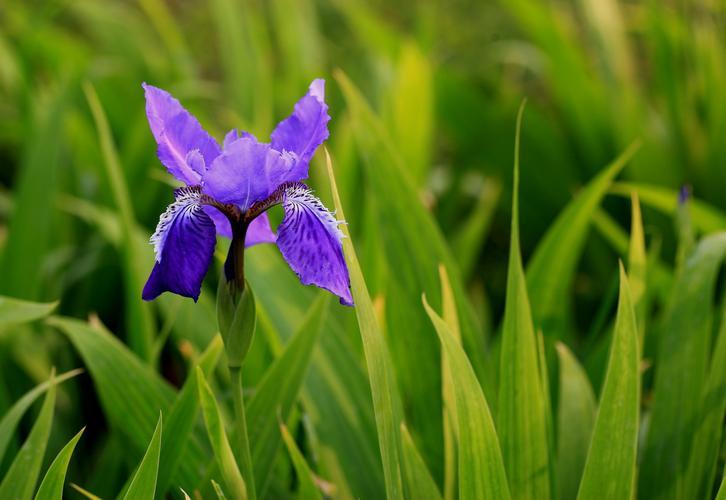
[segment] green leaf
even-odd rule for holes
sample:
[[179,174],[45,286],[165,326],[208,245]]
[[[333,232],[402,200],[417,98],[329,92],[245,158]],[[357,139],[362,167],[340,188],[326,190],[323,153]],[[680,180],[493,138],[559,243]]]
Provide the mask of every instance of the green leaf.
[[83,372],[83,369],[75,369],[62,374],[56,377],[54,382],[47,381],[40,384],[28,392],[15,402],[12,408],[4,415],[0,421],[0,459],[2,459],[18,424],[27,410],[39,396],[48,390],[51,386],[59,384]]
[[628,257],[628,271],[634,307],[636,312],[640,346],[642,349],[645,333],[645,324],[648,307],[646,296],[647,274],[647,259],[642,217],[638,195],[634,192],[631,196],[631,230]]
[[558,438],[557,453],[557,478],[560,496],[564,500],[570,500],[576,498],[582,473],[585,463],[594,425],[597,407],[594,393],[585,371],[570,350],[563,343],[557,343],[556,347],[558,355],[560,372],[559,377],[559,403],[557,433]]
[[321,292],[293,339],[286,346],[283,352],[266,372],[264,378],[258,385],[254,395],[247,405],[248,430],[252,447],[251,451],[255,474],[255,483],[262,496],[274,469],[274,462],[282,444],[281,436],[276,424],[279,417],[284,423],[288,418],[300,391],[325,320],[329,302],[329,294]]
[[609,360],[592,437],[578,494],[578,499],[632,498],[636,471],[636,462],[638,431],[640,387],[639,354],[637,326],[628,279],[621,263],[620,270],[620,296]]
[[43,479],[34,500],[53,500],[62,498],[63,494],[63,489],[68,466],[75,447],[85,429],[85,426],[68,442],[58,454],[51,464]]
[[448,326],[428,304],[424,295],[423,303],[439,337],[450,367],[454,384],[459,436],[458,448],[459,478],[459,496],[461,500],[492,498],[505,500],[510,498],[502,455],[493,421],[483,392],[472,367],[462,348],[453,336]]
[[45,317],[54,311],[59,302],[45,303],[39,303],[16,299],[9,297],[0,296],[0,330],[11,325],[15,325],[35,321]]
[[414,499],[424,499],[439,500],[442,498],[437,486],[430,473],[413,440],[405,424],[401,424],[401,432],[403,440],[403,451],[404,479],[406,483],[406,489],[408,497]]
[[280,423],[279,426],[280,433],[284,442],[293,464],[299,484],[298,489],[298,495],[301,500],[322,500],[323,498],[316,484],[311,470],[307,463],[306,459],[300,451],[294,439],[284,424]]
[[221,415],[211,388],[208,384],[200,367],[197,367],[196,371],[199,399],[210,442],[214,451],[216,461],[228,490],[233,497],[243,500],[247,498],[246,485],[238,467],[225,431]]
[[519,139],[524,102],[518,113],[516,132],[510,251],[505,310],[501,348],[499,400],[497,419],[497,428],[512,498],[549,498],[551,489],[547,434],[546,402],[539,368],[537,339],[534,330],[521,257],[519,238],[518,192],[519,176]]
[[[184,451],[193,433],[194,426],[197,420],[199,406],[198,397],[197,378],[195,372],[190,372],[184,384],[168,414],[165,426],[166,431],[162,434],[160,461],[158,476],[158,489],[160,496],[165,493],[181,461],[185,456]],[[209,344],[206,350],[200,357],[197,364],[207,376],[212,373],[224,348],[221,338],[218,334]]]
[[[343,245],[349,271],[353,298],[370,380],[379,443],[383,466],[388,500],[403,498],[401,460],[401,444],[400,425],[403,420],[400,399],[393,372],[391,357],[376,318],[375,313],[348,229],[344,224],[341,228],[344,234]],[[331,159],[326,149],[326,163],[336,211],[340,218],[345,220],[343,209],[337,190]]]
[[652,411],[639,477],[639,492],[641,496],[663,496],[667,498],[682,498],[691,497],[686,479],[686,472],[689,455],[700,416],[701,402],[705,385],[711,339],[713,312],[712,305],[717,276],[726,252],[726,233],[717,233],[700,241],[686,260],[676,279],[671,300],[666,309],[663,323],[659,333],[659,339]]
[[[678,207],[679,193],[675,190],[654,185],[619,182],[612,185],[610,192],[623,197],[630,197],[631,193],[635,192],[643,204],[670,215],[675,215]],[[707,203],[696,199],[690,199],[689,203],[694,225],[700,232],[708,234],[726,229],[726,213]]]
[[161,448],[162,428],[162,416],[160,413],[157,425],[145,454],[131,481],[129,488],[123,498],[125,500],[145,500],[154,498],[156,491],[157,478]]
[[[110,424],[134,449],[141,456],[147,448],[149,437],[153,431],[160,411],[168,414],[176,396],[174,389],[116,338],[101,326],[95,328],[84,322],[74,319],[55,316],[48,319],[49,324],[57,328],[67,336],[81,356],[91,375],[105,415]],[[193,435],[187,447],[172,481],[190,491],[200,483],[207,461],[205,449],[200,439]]]
[[726,309],[723,310],[719,332],[710,362],[710,367],[700,404],[700,409],[687,471],[687,486],[686,490],[692,498],[706,498],[711,491],[717,467],[719,450],[723,432],[723,424],[726,407]]
[[51,429],[53,418],[56,393],[56,383],[54,374],[51,374],[50,385],[40,412],[36,421],[27,439],[13,461],[0,486],[0,498],[11,498],[19,500],[31,499],[37,482]]
[[562,338],[567,329],[566,322],[570,292],[575,270],[583,249],[591,218],[614,179],[632,157],[639,147],[637,142],[630,146],[602,172],[594,178],[560,214],[539,243],[535,252],[528,264],[526,274],[534,318],[548,337]]
[[123,241],[121,248],[124,276],[125,308],[129,346],[143,359],[148,361],[152,359],[154,333],[150,305],[139,299],[147,270],[142,268],[144,261],[137,252],[135,233],[136,224],[131,199],[108,121],[98,96],[90,83],[85,82],[83,88],[96,125],[104,161],[106,178],[112,192],[115,204],[120,216],[121,230]]

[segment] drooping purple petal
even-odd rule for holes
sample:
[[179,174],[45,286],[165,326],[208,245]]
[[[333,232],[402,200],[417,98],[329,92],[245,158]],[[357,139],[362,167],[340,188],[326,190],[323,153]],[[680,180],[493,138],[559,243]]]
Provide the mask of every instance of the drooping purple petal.
[[205,193],[211,196],[221,203],[232,203],[238,205],[243,212],[254,203],[265,199],[290,177],[290,172],[294,169],[296,162],[292,155],[276,151],[267,144],[260,143],[250,136],[246,136],[233,141],[208,167],[203,179]]
[[292,114],[277,125],[271,136],[271,146],[278,151],[288,151],[294,153],[298,161],[291,173],[291,177],[283,180],[293,182],[308,178],[308,169],[309,163],[315,151],[329,136],[327,125],[330,119],[328,112],[328,107],[324,99],[324,80],[316,79],[311,83],[308,93],[296,103]]
[[303,284],[308,285],[312,284],[325,289],[338,296],[343,305],[353,305],[353,300],[351,295],[349,275],[342,251],[341,239],[343,235],[337,226],[340,224],[304,184],[295,183],[285,189],[282,203],[285,213],[283,220],[278,229],[277,244],[284,258],[299,277]]
[[[245,241],[245,246],[248,247],[262,243],[274,243],[276,240],[276,234],[272,231],[267,213],[263,213],[253,220],[248,228]],[[207,205],[202,208],[213,221],[216,227],[217,234],[228,238],[232,238],[231,226],[227,217],[214,207]]]
[[[198,184],[207,166],[220,154],[220,148],[216,141],[204,130],[195,117],[183,108],[179,101],[163,90],[143,83],[146,100],[146,112],[150,128],[158,145],[157,154],[162,164],[179,180],[189,185]],[[191,150],[197,150],[200,157],[194,156],[189,159],[188,155]]]
[[212,261],[216,239],[214,222],[202,208],[200,203],[201,191],[197,186],[180,188],[175,191],[175,200],[162,215],[156,230],[150,241],[155,246],[156,262],[142,292],[142,299],[153,300],[163,292],[167,291],[198,300],[202,282]]

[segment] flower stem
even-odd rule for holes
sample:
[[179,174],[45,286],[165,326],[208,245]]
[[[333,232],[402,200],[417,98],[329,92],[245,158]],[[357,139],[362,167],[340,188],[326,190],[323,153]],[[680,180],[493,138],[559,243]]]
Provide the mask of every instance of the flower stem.
[[250,449],[245,410],[243,398],[241,367],[229,367],[232,384],[235,418],[235,429],[238,457],[240,463],[242,476],[246,481],[248,500],[256,500],[255,482]]

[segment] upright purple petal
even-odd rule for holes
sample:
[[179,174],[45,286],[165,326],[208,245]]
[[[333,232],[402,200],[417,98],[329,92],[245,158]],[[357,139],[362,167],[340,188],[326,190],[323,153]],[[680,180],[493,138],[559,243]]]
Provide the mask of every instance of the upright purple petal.
[[271,135],[271,146],[278,151],[288,151],[297,155],[298,161],[290,178],[284,180],[292,182],[308,178],[308,169],[309,163],[315,151],[329,136],[327,125],[330,119],[328,112],[328,107],[324,100],[324,80],[318,79],[311,83],[308,93],[296,103],[293,113],[287,118],[279,123]]
[[203,178],[204,191],[221,203],[232,203],[237,205],[244,211],[254,203],[265,199],[290,177],[296,163],[292,155],[274,150],[267,144],[260,143],[250,136],[245,136],[234,141],[222,152],[208,168]]
[[[158,145],[157,153],[162,164],[179,180],[189,185],[199,184],[201,177],[208,166],[220,154],[220,148],[216,141],[204,130],[195,117],[182,107],[178,100],[165,91],[147,84],[143,84],[146,100],[146,112],[150,128]],[[197,150],[199,156],[187,157],[192,150]]]
[[244,137],[248,137],[256,140],[255,136],[248,132],[237,129],[231,129],[225,136],[223,143],[223,149],[227,149],[230,144],[240,138]]
[[278,229],[277,244],[284,258],[299,277],[303,284],[308,285],[312,284],[325,289],[338,296],[343,305],[354,305],[350,290],[350,280],[341,245],[342,232],[338,228],[339,222],[334,217],[311,192],[304,184],[296,183],[285,189],[282,203],[285,213],[283,220]]
[[156,230],[150,239],[155,248],[156,262],[142,292],[142,299],[153,300],[162,293],[167,291],[197,300],[200,294],[202,282],[212,261],[216,239],[214,223],[200,205],[201,190],[196,186],[177,189],[175,193],[175,200],[162,215]]

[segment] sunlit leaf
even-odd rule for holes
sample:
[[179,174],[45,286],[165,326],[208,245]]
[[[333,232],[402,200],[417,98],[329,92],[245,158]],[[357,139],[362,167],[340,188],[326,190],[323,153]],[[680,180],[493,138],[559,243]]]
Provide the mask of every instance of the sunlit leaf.
[[145,454],[131,480],[130,485],[124,496],[124,500],[140,500],[154,498],[156,490],[162,434],[162,416],[160,413],[157,425]]
[[58,454],[51,464],[43,479],[34,500],[54,500],[62,497],[64,484],[68,466],[75,447],[85,429],[83,428],[68,442]]

